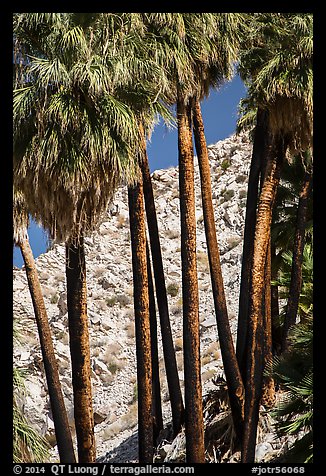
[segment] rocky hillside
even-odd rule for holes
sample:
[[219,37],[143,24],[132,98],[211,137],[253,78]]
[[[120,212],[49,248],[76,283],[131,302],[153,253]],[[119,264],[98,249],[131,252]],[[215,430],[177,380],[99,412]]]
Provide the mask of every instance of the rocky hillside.
[[[87,269],[89,322],[92,366],[92,377],[97,455],[110,462],[131,462],[137,460],[137,397],[132,275],[129,225],[126,188],[118,191],[106,216],[94,234],[85,239]],[[209,147],[214,206],[225,288],[232,330],[235,334],[241,264],[242,243],[248,175],[250,166],[251,146],[245,135],[232,136]],[[14,346],[14,362],[16,367],[29,369],[26,385],[28,393],[24,401],[24,411],[35,428],[52,443],[52,461],[58,460],[53,427],[33,310],[24,270],[14,269],[14,319],[20,335],[20,343]],[[182,306],[178,174],[177,168],[155,171],[152,175],[160,232],[172,326],[180,378],[183,382],[182,329]],[[36,260],[54,340],[64,395],[72,429],[73,425],[73,413],[66,298],[64,245],[56,245]],[[196,197],[197,237],[202,369],[202,378],[205,394],[212,385],[212,378],[223,371],[219,347],[211,287],[200,195],[199,171],[196,164]],[[169,399],[160,344],[161,383],[163,395],[165,424],[170,421]]]

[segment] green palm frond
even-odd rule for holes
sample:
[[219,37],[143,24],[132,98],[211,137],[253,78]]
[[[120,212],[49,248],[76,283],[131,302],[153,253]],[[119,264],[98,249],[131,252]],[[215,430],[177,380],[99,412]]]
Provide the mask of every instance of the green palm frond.
[[274,134],[286,135],[289,140],[289,146],[292,151],[302,151],[310,147],[312,142],[313,78],[312,66],[313,52],[312,46],[313,34],[313,18],[311,14],[289,14],[259,13],[251,16],[247,38],[243,41],[243,48],[240,55],[239,72],[248,85],[248,95],[253,103],[269,111],[269,120],[271,129]]
[[30,462],[37,463],[43,463],[48,461],[49,457],[49,446],[45,439],[39,435],[37,431],[32,428],[17,402],[17,396],[25,396],[27,392],[24,381],[28,372],[27,369],[21,369],[13,368],[13,389],[15,393],[13,411],[13,463],[26,463]]
[[23,414],[14,403],[13,414],[13,463],[43,463],[48,461],[49,457],[49,446],[45,439],[41,437],[37,431],[32,428]]
[[[277,405],[271,412],[271,416],[275,419],[275,428],[279,436],[290,435],[296,435],[298,438],[290,449],[288,457],[289,461],[296,455],[297,462],[312,461],[312,440],[313,418],[313,356],[312,352],[313,342],[313,329],[312,318],[308,318],[305,322],[292,327],[289,338],[290,343],[289,352],[280,356],[274,356],[272,360],[266,367],[265,372],[274,378],[275,382],[279,384],[283,392],[282,396]],[[284,461],[287,461],[287,454],[284,454]]]
[[26,74],[33,76],[36,80],[37,77],[37,87],[41,89],[46,90],[49,86],[58,88],[62,85],[67,86],[69,85],[69,73],[65,65],[59,58],[55,58],[51,59],[43,58],[31,57],[31,61],[28,68]]
[[[303,252],[302,275],[302,285],[299,302],[299,314],[308,315],[312,312],[313,308],[313,249],[312,244],[309,242],[305,244]],[[279,295],[280,299],[287,299],[291,280],[292,260],[293,251],[285,250],[280,253],[280,259],[278,265],[278,276],[277,280],[272,280],[271,284],[279,286]],[[279,235],[278,239],[278,243],[281,243]]]

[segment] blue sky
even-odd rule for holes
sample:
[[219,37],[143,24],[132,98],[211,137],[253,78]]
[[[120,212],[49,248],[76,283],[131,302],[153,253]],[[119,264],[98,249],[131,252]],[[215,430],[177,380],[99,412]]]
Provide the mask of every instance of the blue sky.
[[[201,105],[205,128],[205,132],[207,144],[212,144],[229,136],[235,131],[237,118],[237,110],[240,99],[246,95],[246,90],[244,84],[237,75],[232,81],[223,85],[219,91],[212,91],[207,99],[204,100]],[[177,133],[176,129],[169,129],[163,124],[159,124],[155,129],[148,147],[148,155],[151,172],[152,171],[178,165]],[[47,245],[47,236],[43,229],[32,221],[28,231],[30,242],[33,252],[35,258],[46,251]],[[13,259],[14,266],[21,267],[23,263],[20,250],[14,246]]]

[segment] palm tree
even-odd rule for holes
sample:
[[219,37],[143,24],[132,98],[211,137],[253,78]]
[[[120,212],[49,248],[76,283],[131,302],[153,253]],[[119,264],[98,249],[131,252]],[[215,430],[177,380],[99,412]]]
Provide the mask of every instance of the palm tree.
[[142,171],[143,187],[147,220],[152,257],[156,290],[156,294],[160,317],[163,349],[168,387],[170,396],[174,437],[178,434],[184,421],[184,409],[177,366],[169,315],[166,289],[162,257],[154,199],[146,149],[145,139],[143,142],[143,158],[140,162],[140,166]]
[[[273,261],[272,271],[273,275],[272,290],[275,294],[273,324],[273,344],[274,350],[277,354],[281,353],[282,336],[281,336],[284,319],[284,312],[280,313],[279,306],[279,296],[284,295],[281,287],[279,291],[279,283],[281,274],[284,274],[284,268],[287,262],[284,258],[288,253],[293,254],[297,224],[298,207],[302,185],[305,181],[306,172],[304,163],[299,156],[295,156],[290,163],[285,163],[282,171],[281,182],[278,188],[273,214],[273,221],[271,233],[272,237]],[[312,203],[311,194],[307,204],[305,230],[305,242],[307,243],[311,241],[312,219]],[[292,290],[293,294],[296,295],[297,290]],[[285,298],[286,300],[290,297],[286,294]]]
[[[214,51],[213,46],[216,39],[216,19],[214,14],[147,14],[146,20],[150,23],[152,30],[156,34],[165,54],[165,64],[170,66],[170,90],[171,102],[176,102],[178,127],[179,168],[181,227],[181,247],[183,278],[183,292],[184,340],[186,421],[187,461],[204,461],[204,453],[202,425],[200,421],[195,422],[190,417],[191,407],[196,406],[197,414],[201,413],[201,392],[200,373],[198,307],[198,293],[196,273],[196,241],[195,236],[196,224],[194,216],[193,158],[191,123],[192,108],[195,103],[195,97],[201,89],[207,89],[213,76],[218,83],[223,77],[222,64],[229,61],[229,53],[221,46],[219,50],[211,64],[212,73],[210,78],[208,72],[208,58]],[[223,302],[223,283],[219,269],[219,279],[218,288],[220,292],[220,298]],[[219,26],[221,30],[228,25],[228,21],[222,22],[226,19],[222,16]],[[216,251],[216,246],[213,253],[216,261]],[[233,393],[232,383],[229,391]],[[225,40],[221,32],[220,39]],[[214,214],[211,222],[214,223]],[[199,146],[200,140],[195,144]],[[235,352],[233,362],[235,364]]]
[[219,86],[222,82],[231,78],[233,71],[233,64],[236,59],[237,47],[243,25],[243,16],[238,14],[214,14],[215,26],[213,32],[204,39],[202,46],[205,50],[206,60],[203,60],[205,54],[202,54],[201,59],[196,61],[196,68],[199,86],[199,93],[193,97],[193,126],[195,143],[200,173],[202,201],[206,237],[210,267],[211,279],[218,330],[224,369],[227,383],[234,424],[238,438],[241,440],[243,417],[244,389],[233,343],[228,317],[216,232],[212,198],[209,160],[199,99],[208,94],[209,86]]
[[70,429],[59,377],[58,366],[55,355],[53,344],[52,334],[48,319],[36,266],[30,245],[27,232],[28,222],[28,214],[22,193],[15,190],[14,195],[14,244],[20,248],[24,262],[27,279],[34,310],[35,317],[37,325],[49,395],[55,430],[60,461],[64,463],[75,463],[75,457]]
[[149,309],[149,298],[146,247],[146,237],[143,196],[142,191],[142,185],[141,180],[133,187],[128,187],[128,194],[130,227],[132,250],[132,260],[134,291],[134,305],[136,332],[137,371],[138,393],[138,428],[139,450],[139,461],[141,464],[153,462],[153,439],[152,392],[152,367],[151,344],[150,322]]
[[153,435],[154,447],[157,442],[160,433],[163,428],[163,423],[160,382],[159,373],[158,343],[157,328],[156,311],[154,287],[148,242],[147,240],[146,245],[147,273],[148,277],[149,303],[150,325],[151,350],[152,370],[152,395]]
[[312,173],[308,169],[305,173],[299,198],[297,210],[297,220],[295,237],[293,255],[292,264],[291,281],[285,317],[283,326],[282,347],[283,353],[287,348],[287,339],[289,328],[295,324],[298,310],[302,281],[302,269],[303,255],[305,240],[305,232],[307,217],[309,196],[312,186]]
[[85,258],[83,237],[81,234],[77,239],[69,240],[66,244],[66,268],[68,323],[69,331],[69,340],[72,368],[72,378],[74,394],[74,413],[78,446],[79,462],[95,461],[95,442],[93,429],[94,425],[91,386],[91,373],[87,305],[86,265]]
[[[262,326],[263,330],[263,341],[264,345],[263,352],[263,367],[266,367],[272,359],[273,354],[272,311],[272,296],[271,275],[272,269],[271,238],[268,247],[265,268],[265,285],[264,294],[262,302],[262,306],[263,322]],[[275,384],[273,378],[270,376],[263,376],[262,393],[260,403],[266,407],[272,407],[275,402]]]
[[[144,20],[145,14],[118,14],[119,20],[116,26],[122,47],[122,51],[115,69],[121,72],[118,79],[118,85],[119,94],[123,100],[135,113],[138,119],[138,125],[140,137],[139,150],[139,165],[141,169],[147,221],[152,258],[157,301],[160,319],[164,359],[171,404],[173,428],[174,436],[178,433],[184,420],[184,409],[169,316],[168,305],[160,243],[155,207],[146,147],[146,139],[160,115],[169,126],[174,118],[162,102],[167,81],[165,77],[165,65],[159,64],[153,56],[153,51],[157,50],[157,42],[145,25]],[[109,56],[108,60],[112,61]]]
[[[155,55],[169,73],[170,83],[167,92],[175,101],[177,97],[177,109],[179,156],[179,173],[181,220],[181,244],[183,292],[185,382],[185,416],[187,451],[187,462],[204,462],[204,445],[200,368],[199,339],[198,290],[196,267],[196,243],[195,232],[196,228],[193,175],[193,155],[190,123],[188,122],[189,116],[185,111],[190,106],[186,105],[187,100],[180,88],[180,77],[186,77],[185,70],[185,59],[187,59],[182,41],[184,34],[184,23],[182,14],[143,14],[144,23],[148,29],[150,35],[155,36]],[[182,420],[182,404],[179,392],[177,398],[177,418],[174,422],[174,432],[178,429]],[[180,72],[177,76],[176,71]]]
[[[55,28],[39,18],[37,14],[20,14],[16,30],[17,36],[26,49],[31,41],[35,46],[33,52],[41,50],[38,56],[31,58],[24,68],[20,88],[14,92],[14,153],[15,181],[23,190],[31,213],[49,231],[52,238],[66,242],[66,264],[68,312],[73,373],[74,403],[79,462],[91,462],[95,460],[95,449],[90,370],[90,352],[87,332],[86,277],[83,244],[83,233],[93,229],[112,196],[117,185],[122,180],[128,181],[134,173],[131,145],[135,138],[135,121],[130,110],[114,97],[110,73],[99,53],[92,50],[92,33],[71,22],[70,14],[58,14],[59,20]],[[47,28],[51,31],[48,36],[43,33]]]
[[[266,257],[269,244],[273,204],[280,177],[281,166],[286,151],[305,150],[310,147],[311,141],[312,83],[311,60],[312,56],[312,15],[288,14],[263,14],[256,17],[263,33],[263,43],[258,44],[262,54],[254,57],[257,63],[251,63],[252,79],[252,92],[258,104],[269,112],[268,127],[274,137],[267,151],[264,179],[260,195],[256,219],[255,236],[251,274],[249,305],[247,374],[245,408],[245,427],[242,451],[242,462],[250,462],[254,461],[256,434],[261,393],[263,361],[261,340],[262,330],[262,302]],[[260,32],[255,21],[255,30]]]
[[183,312],[184,367],[185,381],[185,410],[187,457],[187,462],[205,462],[203,432],[203,421],[201,375],[199,327],[199,305],[196,256],[196,227],[195,204],[194,177],[193,152],[191,128],[191,106],[184,103],[184,98],[178,94],[177,108],[178,130],[179,170],[180,207],[181,229],[182,286]]
[[255,431],[258,423],[258,414],[262,385],[263,356],[262,337],[263,333],[262,308],[262,296],[264,295],[265,279],[265,264],[270,236],[271,214],[277,186],[280,175],[280,168],[284,154],[284,149],[282,144],[278,144],[277,150],[273,150],[267,168],[263,187],[260,195],[257,215],[252,267],[251,272],[251,283],[249,301],[249,314],[247,372],[245,406],[245,424],[242,456],[243,462],[253,461],[256,435]]
[[267,150],[268,130],[267,132],[268,116],[267,111],[258,108],[256,115],[256,124],[254,130],[253,147],[248,182],[247,196],[245,218],[244,235],[242,261],[239,300],[239,309],[237,333],[236,353],[243,381],[245,383],[246,375],[246,351],[248,324],[249,296],[250,277],[253,251],[254,241],[254,234],[256,222],[256,214],[259,191],[259,186],[263,157]]

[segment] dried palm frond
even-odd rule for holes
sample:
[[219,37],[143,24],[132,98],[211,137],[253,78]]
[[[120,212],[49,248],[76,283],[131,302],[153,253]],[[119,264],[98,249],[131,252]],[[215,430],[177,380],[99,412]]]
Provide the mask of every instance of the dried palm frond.
[[14,189],[13,196],[13,241],[15,245],[17,245],[27,238],[27,230],[29,222],[28,212],[27,212],[25,199],[23,193],[16,189]]

